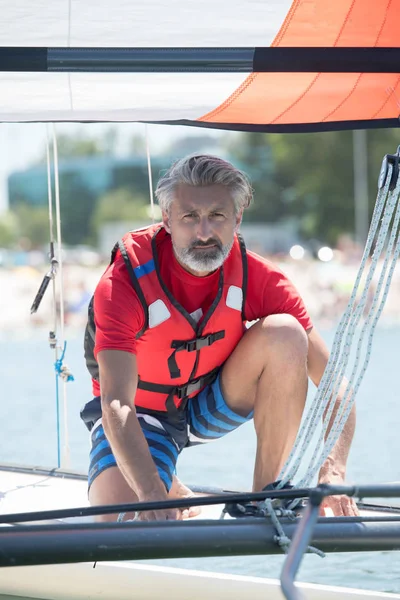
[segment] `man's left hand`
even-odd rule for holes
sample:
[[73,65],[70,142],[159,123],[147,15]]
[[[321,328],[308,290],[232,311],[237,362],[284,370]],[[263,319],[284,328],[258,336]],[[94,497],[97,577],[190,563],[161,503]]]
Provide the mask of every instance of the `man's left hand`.
[[[354,498],[344,495],[336,496],[327,496],[321,504],[320,511],[321,516],[331,517],[333,516],[337,517],[344,516],[359,516],[359,511]],[[330,485],[345,485],[343,478],[339,476],[333,476],[327,479],[326,476],[318,482]]]

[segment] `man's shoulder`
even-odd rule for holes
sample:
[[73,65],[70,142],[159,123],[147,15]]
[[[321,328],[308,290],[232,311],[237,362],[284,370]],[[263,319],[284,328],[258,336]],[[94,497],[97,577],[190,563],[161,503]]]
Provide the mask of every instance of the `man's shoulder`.
[[247,259],[249,272],[269,274],[277,274],[282,275],[283,273],[279,266],[277,264],[253,251],[247,249],[246,253],[247,255]]
[[99,280],[96,288],[96,292],[99,293],[99,289],[103,291],[107,288],[113,286],[118,285],[118,283],[127,284],[128,282],[131,288],[129,273],[126,267],[124,259],[122,255],[118,254],[115,258],[113,262],[108,265]]
[[145,226],[131,230],[125,233],[122,239],[125,242],[131,240],[138,242],[143,241],[150,241],[157,232],[164,229],[162,223],[156,223],[154,224]]

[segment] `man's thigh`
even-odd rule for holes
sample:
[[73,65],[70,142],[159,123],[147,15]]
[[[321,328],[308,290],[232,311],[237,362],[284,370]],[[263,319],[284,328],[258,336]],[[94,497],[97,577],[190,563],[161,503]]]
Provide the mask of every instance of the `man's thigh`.
[[[91,447],[88,480],[89,496],[91,503],[94,497],[101,499],[101,503],[96,500],[95,504],[103,503],[107,504],[117,502],[128,502],[133,500],[123,500],[127,495],[131,496],[132,492],[119,470],[110,445],[105,435],[101,420],[99,420],[91,433]],[[149,447],[150,453],[156,466],[161,479],[169,492],[175,471],[177,459],[180,452],[187,440],[187,429],[184,433],[185,439],[181,439],[183,432],[175,430],[174,424],[169,424],[165,415],[158,417],[138,411],[137,414],[140,425]]]
[[262,342],[262,323],[258,322],[247,330],[232,353],[224,364],[221,370],[220,382],[221,390],[224,399],[229,408],[240,415],[247,416],[254,407],[258,381],[265,365],[265,349]]
[[227,405],[233,410],[245,417],[254,407],[259,381],[266,369],[272,387],[277,381],[276,377],[284,377],[290,366],[289,356],[298,346],[299,338],[303,344],[304,330],[298,321],[292,316],[288,314],[274,314],[259,320],[247,330],[232,353],[223,366],[221,377],[221,390]]
[[213,383],[207,386],[196,396],[190,399],[187,406],[187,415],[189,430],[189,446],[207,442],[218,439],[235,429],[252,418],[254,412],[250,411],[246,415],[242,415],[232,409],[225,400],[221,387],[221,383],[222,369]]

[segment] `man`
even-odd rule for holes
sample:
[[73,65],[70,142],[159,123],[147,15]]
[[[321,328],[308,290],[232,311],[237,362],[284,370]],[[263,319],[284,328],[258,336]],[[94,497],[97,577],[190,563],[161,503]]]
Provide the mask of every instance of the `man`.
[[[250,203],[253,194],[247,177],[228,162],[210,155],[193,155],[176,162],[159,181],[156,193],[162,212],[162,223],[128,233],[113,250],[111,263],[100,280],[91,303],[85,339],[85,355],[93,380],[94,399],[82,410],[82,417],[91,431],[92,447],[89,471],[89,498],[92,505],[161,500],[191,493],[174,476],[178,455],[185,446],[221,437],[249,419],[253,419],[257,438],[253,488],[256,492],[275,481],[290,452],[298,430],[306,398],[308,377],[318,386],[328,359],[328,349],[312,324],[298,292],[281,271],[260,256],[246,250],[238,231],[244,210]],[[346,463],[355,427],[354,409],[333,451],[321,469],[319,482],[340,484],[344,482]],[[355,503],[346,497],[330,497],[325,503],[337,515],[352,515],[356,513]],[[141,520],[185,518],[196,511],[163,510],[140,513]],[[246,330],[245,323],[254,321],[253,325]]]

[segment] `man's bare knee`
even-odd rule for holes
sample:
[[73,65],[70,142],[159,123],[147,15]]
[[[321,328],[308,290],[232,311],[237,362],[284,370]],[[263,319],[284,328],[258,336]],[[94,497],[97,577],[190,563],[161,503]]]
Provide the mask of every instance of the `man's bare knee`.
[[289,353],[300,358],[306,358],[308,351],[308,338],[304,329],[297,319],[289,314],[274,314],[259,320],[251,329],[255,328],[254,333],[265,347],[266,351],[280,352]]

